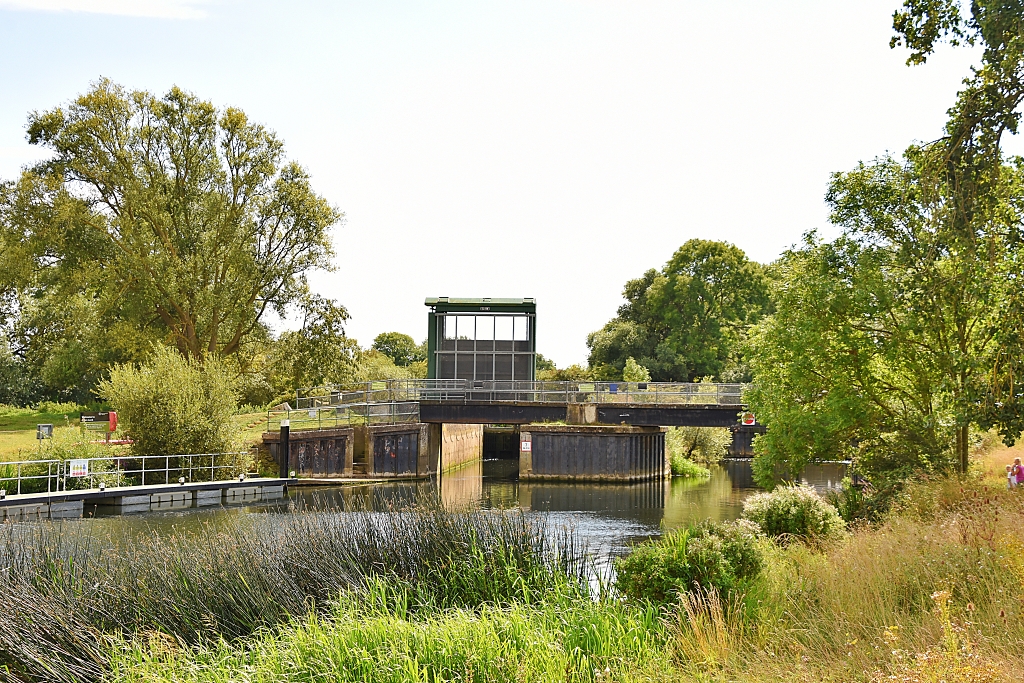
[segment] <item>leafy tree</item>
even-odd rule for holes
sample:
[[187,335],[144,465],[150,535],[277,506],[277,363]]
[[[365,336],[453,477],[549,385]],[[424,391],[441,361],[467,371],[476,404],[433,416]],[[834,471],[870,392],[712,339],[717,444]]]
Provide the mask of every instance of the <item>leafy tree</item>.
[[649,371],[643,366],[636,362],[634,358],[628,357],[625,364],[622,375],[623,382],[648,382],[652,379]]
[[277,389],[292,393],[298,388],[350,381],[354,374],[359,347],[356,341],[345,337],[344,324],[349,318],[347,310],[332,300],[316,295],[310,295],[302,302],[303,324],[299,330],[283,332],[276,341],[273,361],[278,368],[274,373],[278,378],[274,383]]
[[[21,298],[26,344],[35,353],[56,348],[58,371],[88,384],[119,354],[131,358],[152,339],[168,342],[193,359],[238,354],[250,337],[265,334],[264,317],[271,310],[283,315],[287,306],[302,301],[307,292],[305,273],[312,268],[328,268],[331,251],[329,230],[343,216],[310,188],[308,175],[297,163],[285,161],[283,145],[274,134],[233,108],[221,110],[176,87],[160,98],[144,91],[129,92],[105,79],[66,106],[29,116],[28,141],[51,152],[50,159],[24,172],[19,180],[0,185],[0,288]],[[76,326],[48,320],[64,302],[77,298]],[[109,339],[111,332],[125,338],[111,358],[89,358],[89,350],[110,347],[95,337]]]
[[538,372],[545,371],[552,371],[557,370],[556,364],[551,360],[539,353],[537,353],[535,357],[535,367]]
[[808,461],[850,456],[864,472],[878,479],[902,479],[914,472],[966,468],[967,428],[985,422],[985,411],[974,399],[976,385],[987,383],[1001,355],[1000,333],[1009,334],[1005,304],[1018,295],[1024,276],[1020,230],[1024,196],[1024,169],[1007,165],[993,194],[1000,208],[977,230],[974,244],[965,243],[943,209],[921,185],[927,182],[925,152],[911,148],[903,165],[889,157],[833,177],[828,195],[833,221],[844,228],[841,238],[826,244],[809,235],[803,249],[787,252],[777,265],[776,314],[761,323],[750,342],[755,381],[747,400],[770,429],[756,440],[755,474],[761,484],[797,475]]
[[[923,64],[940,41],[983,46],[981,64],[973,69],[949,114],[944,137],[925,147],[924,188],[931,204],[940,208],[951,249],[977,253],[988,224],[1005,222],[1000,213],[1005,206],[1002,141],[1005,134],[1018,132],[1024,98],[1024,4],[997,0],[973,0],[966,8],[957,0],[906,0],[903,9],[894,13],[892,47],[902,44],[912,50],[908,64]],[[961,382],[972,382],[970,403],[978,409],[977,416],[983,427],[997,427],[1007,443],[1011,443],[1024,429],[1024,341],[1018,331],[1024,327],[1024,288],[1017,286],[1004,298],[1004,319],[989,330],[998,341],[999,352],[988,376],[973,375],[968,368],[962,370]],[[962,467],[966,467],[968,444],[966,418],[960,417],[956,443]]]
[[99,393],[118,413],[120,431],[133,440],[132,451],[134,455],[157,455],[225,452],[231,449],[233,432],[231,419],[236,407],[232,374],[212,355],[202,365],[194,359],[187,359],[172,348],[156,346],[148,360],[140,364],[115,365],[110,374],[110,378],[100,383]]
[[744,379],[747,374],[738,349],[748,329],[770,310],[767,280],[762,266],[749,260],[739,248],[727,243],[695,239],[685,242],[661,271],[649,270],[640,278],[627,282],[623,292],[626,302],[615,317],[601,329],[588,335],[589,363],[595,375],[621,375],[630,356],[645,367],[655,381],[691,381],[699,377],[711,375],[730,380]]
[[386,332],[380,334],[375,338],[371,348],[390,358],[396,366],[406,367],[415,362],[426,360],[425,346],[416,344],[411,336],[396,332]]

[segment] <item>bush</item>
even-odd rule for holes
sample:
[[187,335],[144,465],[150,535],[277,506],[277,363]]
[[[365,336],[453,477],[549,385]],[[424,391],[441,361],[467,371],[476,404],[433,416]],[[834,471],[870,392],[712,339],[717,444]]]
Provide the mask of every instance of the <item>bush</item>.
[[120,431],[134,441],[132,449],[134,456],[224,452],[232,449],[232,417],[236,408],[233,379],[225,367],[213,357],[201,363],[184,358],[173,349],[158,346],[148,361],[140,365],[128,364],[116,366],[111,372],[110,379],[102,382],[99,388],[100,393],[118,414]]
[[709,469],[677,454],[672,454],[670,457],[670,464],[672,475],[675,476],[689,478],[709,478],[711,473]]
[[666,450],[671,463],[675,457],[680,457],[690,460],[707,463],[716,462],[725,457],[732,438],[731,432],[726,428],[692,427],[676,427],[666,431]]
[[836,508],[824,500],[809,486],[784,486],[769,492],[755,494],[744,502],[743,517],[755,523],[765,535],[775,538],[792,537],[825,541],[838,539],[843,533],[845,525]]
[[762,553],[757,542],[756,530],[746,523],[720,523],[707,520],[685,529],[666,533],[662,538],[637,545],[630,554],[615,561],[616,586],[623,595],[632,600],[647,600],[657,603],[672,603],[682,594],[696,588],[707,590],[712,587],[723,593],[740,588],[760,573],[763,563]]
[[74,414],[89,410],[89,406],[71,402],[42,401],[37,405],[36,409],[39,413],[50,414],[64,414],[70,416]]

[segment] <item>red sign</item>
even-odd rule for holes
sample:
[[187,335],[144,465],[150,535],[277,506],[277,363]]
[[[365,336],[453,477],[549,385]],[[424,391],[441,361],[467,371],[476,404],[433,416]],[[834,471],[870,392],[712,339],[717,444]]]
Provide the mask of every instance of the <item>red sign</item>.
[[756,424],[755,417],[753,413],[748,412],[743,414],[742,419],[742,425],[747,426],[751,426]]

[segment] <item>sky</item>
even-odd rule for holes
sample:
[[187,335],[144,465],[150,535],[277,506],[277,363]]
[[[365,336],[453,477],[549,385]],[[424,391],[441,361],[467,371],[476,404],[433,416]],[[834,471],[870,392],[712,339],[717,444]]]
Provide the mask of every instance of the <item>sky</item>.
[[0,0],[0,179],[11,179],[45,153],[25,142],[26,115],[60,106],[104,76],[132,89],[164,93],[175,84],[221,107],[236,106],[280,135],[290,157],[310,170],[314,189],[347,215],[335,232],[335,271],[311,274],[314,291],[338,300],[350,310],[348,334],[367,346],[384,330],[426,338],[425,297],[535,297],[538,303],[538,350],[561,366],[587,362],[586,336],[614,316],[626,281],[663,265],[680,245],[692,238],[730,241],[758,262],[771,262],[813,228],[826,238],[835,234],[823,198],[830,174],[940,136],[946,113],[978,52],[944,47],[924,66],[907,67],[905,50],[888,48],[896,0],[732,2],[629,0],[464,1]]

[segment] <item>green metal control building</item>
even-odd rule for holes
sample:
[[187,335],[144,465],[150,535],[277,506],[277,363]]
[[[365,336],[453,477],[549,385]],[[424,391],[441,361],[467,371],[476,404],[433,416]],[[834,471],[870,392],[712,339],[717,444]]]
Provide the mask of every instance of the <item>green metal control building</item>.
[[429,307],[427,352],[428,379],[461,379],[474,381],[507,380],[532,381],[536,379],[536,303],[533,298],[513,299],[428,297],[424,303]]

